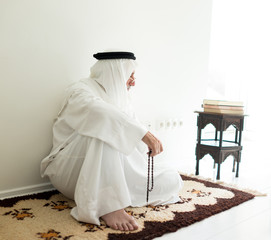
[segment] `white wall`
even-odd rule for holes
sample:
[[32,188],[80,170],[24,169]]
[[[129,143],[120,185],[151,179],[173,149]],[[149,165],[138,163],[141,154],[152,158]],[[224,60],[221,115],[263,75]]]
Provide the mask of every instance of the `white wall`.
[[52,135],[51,130],[53,119],[59,109],[62,99],[63,90],[68,84],[88,75],[90,66],[95,62],[91,55],[95,52],[110,48],[121,48],[135,52],[139,65],[137,73],[137,87],[132,90],[136,109],[143,122],[178,117],[183,117],[184,124],[182,128],[174,132],[157,132],[167,147],[163,156],[176,164],[185,164],[185,161],[194,161],[194,146],[196,135],[196,117],[193,111],[200,106],[204,94],[207,74],[211,11],[212,0],[169,0],[165,1],[143,0],[29,0],[0,0],[0,64],[1,68],[0,75],[1,86],[0,91],[1,122],[0,127],[1,134],[0,157],[1,164],[0,173],[0,191],[48,182],[48,179],[41,179],[39,173],[39,166],[41,159],[47,155],[51,148]]
[[[270,26],[271,20],[271,0],[221,0],[213,2],[211,36],[210,58],[209,65],[209,75],[208,89],[206,94],[207,98],[235,100],[242,100],[245,104],[245,110],[247,115],[245,125],[245,130],[249,130],[249,138],[258,139],[261,145],[265,143],[269,144],[269,138],[271,131],[268,127],[271,116],[271,112],[266,109],[270,109],[270,99],[269,101],[271,73],[270,69],[271,63],[271,30]],[[248,136],[248,131],[244,136]]]

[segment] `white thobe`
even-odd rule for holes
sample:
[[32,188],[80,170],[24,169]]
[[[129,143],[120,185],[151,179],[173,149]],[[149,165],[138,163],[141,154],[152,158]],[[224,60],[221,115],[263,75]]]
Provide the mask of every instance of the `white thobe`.
[[[96,224],[100,224],[99,218],[108,213],[130,206],[146,206],[147,170],[147,149],[141,140],[147,132],[146,128],[137,120],[121,111],[116,107],[106,102],[106,94],[99,84],[91,80],[88,84],[82,83],[78,88],[71,92],[57,118],[53,128],[53,147],[51,153],[41,161],[41,177],[47,176],[56,189],[69,198],[75,200],[76,206],[71,211],[71,215],[79,221]],[[179,201],[178,194],[182,185],[182,181],[177,171],[154,163],[154,188],[149,197],[149,204],[156,205],[173,203]]]

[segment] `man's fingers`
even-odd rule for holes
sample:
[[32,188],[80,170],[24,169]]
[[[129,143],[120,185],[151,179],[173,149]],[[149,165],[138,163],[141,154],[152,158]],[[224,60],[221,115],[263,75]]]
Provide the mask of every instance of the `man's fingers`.
[[155,142],[154,143],[153,147],[151,147],[152,151],[151,155],[152,157],[158,155],[161,151],[161,147],[160,149],[161,144],[157,141]]
[[163,152],[163,147],[161,142],[159,140],[160,146],[160,152]]
[[152,150],[150,157],[151,156],[155,156],[163,151],[163,147],[162,144],[159,139],[156,138],[152,133],[148,132],[143,138],[142,141],[147,144],[148,148]]

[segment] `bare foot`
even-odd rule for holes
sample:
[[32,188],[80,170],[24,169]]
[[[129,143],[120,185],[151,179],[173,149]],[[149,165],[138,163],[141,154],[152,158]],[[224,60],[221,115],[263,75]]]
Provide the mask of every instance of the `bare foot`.
[[124,209],[122,209],[106,214],[101,217],[109,227],[115,230],[128,231],[138,230],[138,225],[134,218],[126,213]]

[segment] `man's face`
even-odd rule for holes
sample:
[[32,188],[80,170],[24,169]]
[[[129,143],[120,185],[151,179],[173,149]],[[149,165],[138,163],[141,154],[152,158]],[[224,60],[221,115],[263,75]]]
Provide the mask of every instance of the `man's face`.
[[127,87],[128,91],[129,90],[131,86],[135,86],[135,77],[134,76],[135,72],[132,72],[131,76],[129,78],[126,83]]

